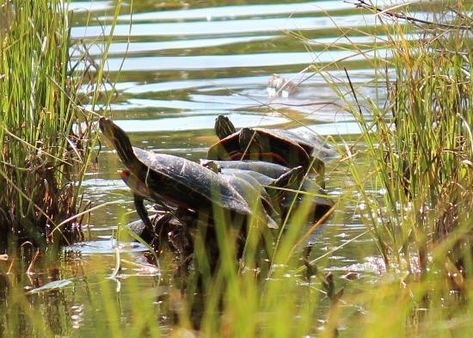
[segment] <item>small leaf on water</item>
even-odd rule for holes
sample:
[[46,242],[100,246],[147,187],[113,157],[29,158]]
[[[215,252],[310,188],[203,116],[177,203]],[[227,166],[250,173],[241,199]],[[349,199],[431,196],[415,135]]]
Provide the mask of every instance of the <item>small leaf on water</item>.
[[27,294],[35,294],[43,292],[48,292],[54,290],[61,289],[70,285],[74,283],[71,280],[67,279],[64,280],[52,281],[40,287],[34,289],[28,292]]

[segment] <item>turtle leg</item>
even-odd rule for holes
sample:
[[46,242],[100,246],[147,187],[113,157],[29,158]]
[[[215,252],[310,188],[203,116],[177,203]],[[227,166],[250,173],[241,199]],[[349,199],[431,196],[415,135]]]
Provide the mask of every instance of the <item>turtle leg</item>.
[[149,218],[148,213],[144,205],[144,198],[136,194],[134,194],[134,204],[137,212],[139,216],[143,222],[145,226],[145,227],[141,235],[141,238],[146,242],[150,244],[155,236],[155,233],[154,228]]
[[291,169],[287,172],[283,174],[277,179],[272,183],[276,186],[281,187],[287,187],[291,186],[295,184],[300,184],[304,178],[306,171],[302,166],[298,166]]
[[161,217],[154,219],[154,225],[153,227],[154,231],[154,235],[151,244],[155,251],[159,254],[161,250],[162,240],[171,241],[171,238],[169,238],[169,224],[171,220],[175,217],[169,212],[165,212]]

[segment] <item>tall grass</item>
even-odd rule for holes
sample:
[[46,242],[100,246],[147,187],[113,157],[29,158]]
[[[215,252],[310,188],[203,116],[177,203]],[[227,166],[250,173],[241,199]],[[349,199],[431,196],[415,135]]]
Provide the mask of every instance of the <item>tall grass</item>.
[[[338,91],[362,128],[361,140],[366,146],[350,153],[347,162],[360,195],[360,212],[376,243],[390,277],[379,282],[379,289],[366,291],[350,301],[363,303],[371,317],[363,323],[363,333],[369,335],[370,328],[374,332],[390,332],[392,336],[465,335],[470,326],[465,322],[472,309],[470,287],[473,274],[471,242],[473,179],[473,136],[472,131],[473,113],[471,25],[462,2],[448,3],[454,7],[436,7],[431,9],[441,18],[450,18],[449,22],[432,22],[420,20],[409,14],[409,6],[396,9],[379,9],[367,1],[359,0],[358,5],[379,14],[380,26],[384,28],[387,38],[383,47],[390,51],[389,58],[376,69],[378,75],[383,74],[387,92],[386,102],[381,102],[371,97],[363,96],[350,80],[350,72],[347,71],[347,91]],[[368,173],[359,166],[360,156],[372,162],[372,168]],[[418,39],[408,39],[407,32],[417,34]]]
[[61,244],[77,239],[80,235],[80,219],[65,221],[79,212],[81,199],[79,187],[89,159],[91,135],[88,126],[90,116],[86,115],[77,107],[80,76],[70,73],[71,61],[69,55],[70,43],[67,4],[61,1],[19,1],[2,1],[0,48],[0,156],[0,247],[31,241],[36,246],[43,246],[47,243]]
[[[383,192],[382,198],[375,198],[371,195],[363,194],[367,220],[372,229],[388,269],[405,262],[409,271],[416,271],[411,263],[417,261],[421,270],[426,271],[429,256],[445,242],[451,250],[462,240],[468,240],[468,230],[471,218],[472,170],[473,143],[472,124],[472,100],[473,96],[470,70],[472,65],[470,31],[453,26],[447,29],[437,27],[421,30],[417,40],[407,40],[404,31],[409,27],[399,22],[389,22],[385,27],[392,56],[386,65],[387,102],[383,106],[368,97],[362,98],[351,85],[352,109],[363,131],[363,139],[367,145],[366,154],[373,160],[374,168],[369,179],[374,178],[377,190]],[[366,181],[362,180],[355,161],[351,161],[351,169],[363,192]],[[413,252],[417,253],[418,260],[408,259]],[[459,16],[457,26],[464,27]],[[454,241],[450,235],[459,236]],[[455,263],[460,257],[452,257]]]

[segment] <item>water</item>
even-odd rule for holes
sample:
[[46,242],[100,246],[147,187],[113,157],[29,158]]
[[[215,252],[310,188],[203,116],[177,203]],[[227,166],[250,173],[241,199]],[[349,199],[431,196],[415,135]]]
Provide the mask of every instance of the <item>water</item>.
[[[376,41],[361,33],[376,22],[373,16],[363,14],[352,5],[343,1],[219,1],[209,5],[202,1],[191,0],[186,2],[159,2],[133,1],[133,17],[129,15],[130,3],[124,2],[114,36],[106,66],[110,78],[115,84],[116,95],[109,107],[112,118],[129,133],[134,145],[195,160],[206,157],[206,148],[217,140],[212,130],[215,117],[219,114],[228,114],[237,127],[260,126],[295,129],[308,128],[336,142],[350,142],[360,132],[351,114],[346,111],[342,102],[317,70],[343,84],[347,82],[346,73],[332,62],[343,58],[353,85],[363,87],[364,94],[374,98],[384,96],[372,85],[377,78],[368,61],[373,55],[370,49]],[[93,212],[86,233],[87,244],[75,245],[58,265],[62,282],[60,293],[65,300],[51,306],[44,295],[48,291],[34,289],[50,280],[45,276],[41,283],[31,283],[29,289],[36,290],[41,308],[55,308],[67,318],[56,325],[57,333],[75,332],[82,336],[93,335],[96,316],[89,297],[98,291],[97,284],[109,284],[110,289],[120,288],[119,298],[138,292],[143,302],[155,302],[157,289],[167,272],[148,264],[144,258],[144,248],[138,244],[116,243],[113,236],[117,229],[136,219],[130,193],[116,172],[121,166],[116,156],[105,146],[100,153],[98,163],[87,176],[84,185],[85,198],[95,205],[119,201]],[[113,2],[105,1],[73,1],[70,7],[74,10],[72,35],[74,39],[82,39],[92,57],[98,58],[103,51],[102,33],[109,33]],[[352,216],[354,205],[348,205],[331,219],[323,231],[309,238],[314,245],[313,258],[328,253],[366,231],[358,219]],[[375,252],[367,234],[328,255],[328,269],[336,272],[359,271],[363,276],[376,273],[376,265],[366,261],[366,252]],[[333,197],[340,195],[348,185],[347,175],[335,162],[328,167],[327,189]],[[297,85],[297,91],[286,97],[268,95],[268,82],[274,72]],[[117,247],[129,265],[116,275],[115,266]],[[345,48],[350,44],[357,44],[367,52],[363,56],[357,50]],[[126,322],[129,311],[124,304],[120,319]],[[84,50],[74,49],[77,58]]]

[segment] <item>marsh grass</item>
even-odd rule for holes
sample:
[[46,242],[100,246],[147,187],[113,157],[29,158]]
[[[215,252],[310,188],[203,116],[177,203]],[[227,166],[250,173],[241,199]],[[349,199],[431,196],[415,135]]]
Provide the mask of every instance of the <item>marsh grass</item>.
[[[354,301],[364,303],[369,315],[363,323],[363,335],[370,335],[367,330],[392,336],[466,335],[465,313],[471,313],[470,287],[473,274],[471,242],[473,180],[472,91],[471,71],[472,63],[470,18],[466,14],[468,10],[462,2],[448,3],[454,7],[431,8],[439,18],[450,18],[448,22],[420,20],[409,14],[410,7],[405,5],[400,8],[377,8],[369,1],[357,1],[359,6],[378,14],[379,25],[384,28],[386,39],[380,46],[383,50],[388,46],[389,54],[379,55],[374,66],[378,77],[385,79],[378,86],[378,93],[386,89],[387,96],[385,103],[377,97],[366,96],[350,81],[350,71],[346,70],[346,90],[334,86],[360,125],[362,132],[360,142],[365,146],[348,148],[346,161],[360,197],[359,210],[364,222],[372,234],[389,276],[379,282],[377,290],[368,290],[358,295]],[[373,165],[368,172],[358,164],[363,157]],[[407,38],[414,31],[419,39]]]
[[[353,104],[351,108],[363,131],[363,139],[367,146],[366,152],[368,157],[373,159],[374,168],[369,178],[374,180],[377,190],[382,192],[380,199],[363,193],[366,210],[364,214],[372,229],[388,270],[393,264],[399,266],[404,260],[409,271],[426,271],[429,258],[436,248],[449,239],[452,247],[459,245],[460,238],[468,241],[467,226],[471,218],[472,170],[471,166],[473,139],[471,131],[472,121],[472,97],[470,71],[471,67],[470,32],[463,29],[424,29],[419,40],[406,41],[404,32],[408,29],[400,22],[385,24],[392,55],[386,66],[387,103],[383,106],[368,97],[361,97],[348,79]],[[356,169],[356,162],[352,160],[352,171],[361,189],[366,182]],[[413,267],[409,258],[416,251],[418,267]],[[451,241],[450,235],[456,233],[459,237],[457,241]]]
[[[1,1],[0,60],[0,155],[0,189],[2,193],[0,200],[0,248],[15,247],[29,241],[36,247],[55,247],[81,238],[81,225],[83,217],[73,217],[86,208],[86,203],[81,199],[80,185],[84,174],[91,159],[91,146],[95,139],[91,132],[92,116],[77,105],[85,98],[79,92],[89,79],[82,72],[74,71],[76,60],[70,59],[69,15],[66,1]],[[94,69],[99,75],[92,81],[100,83],[100,73],[101,69]],[[96,89],[92,94],[95,102]]]

